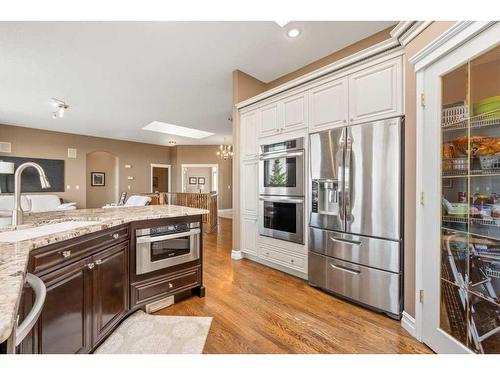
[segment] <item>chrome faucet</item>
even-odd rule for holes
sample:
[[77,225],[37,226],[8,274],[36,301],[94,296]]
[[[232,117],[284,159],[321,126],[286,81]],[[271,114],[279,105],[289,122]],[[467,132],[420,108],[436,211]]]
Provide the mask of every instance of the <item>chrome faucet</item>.
[[14,201],[15,205],[12,214],[12,225],[14,226],[19,225],[23,223],[23,211],[21,205],[21,175],[23,171],[27,168],[31,167],[35,168],[38,172],[42,189],[50,188],[50,184],[44,171],[40,165],[36,163],[32,162],[26,162],[19,166],[15,172],[14,179]]

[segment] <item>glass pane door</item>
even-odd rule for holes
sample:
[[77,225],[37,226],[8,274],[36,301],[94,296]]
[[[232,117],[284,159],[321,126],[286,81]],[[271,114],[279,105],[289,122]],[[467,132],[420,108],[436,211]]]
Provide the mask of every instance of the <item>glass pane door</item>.
[[442,167],[441,188],[442,192],[441,257],[441,300],[440,327],[472,350],[479,353],[500,353],[500,135],[500,47],[496,47],[442,77],[442,115],[441,119]]

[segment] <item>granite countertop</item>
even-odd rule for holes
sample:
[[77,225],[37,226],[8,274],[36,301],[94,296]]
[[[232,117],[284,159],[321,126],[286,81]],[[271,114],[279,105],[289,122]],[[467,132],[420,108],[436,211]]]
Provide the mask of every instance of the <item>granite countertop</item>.
[[15,323],[30,251],[44,246],[135,221],[179,217],[193,215],[206,214],[209,210],[170,205],[153,205],[151,206],[70,210],[66,211],[57,211],[34,214],[28,214],[24,216],[24,224],[13,228],[0,228],[0,232],[33,228],[49,224],[71,221],[94,221],[98,223],[32,239],[15,242],[0,242],[0,343],[6,340],[9,336]]

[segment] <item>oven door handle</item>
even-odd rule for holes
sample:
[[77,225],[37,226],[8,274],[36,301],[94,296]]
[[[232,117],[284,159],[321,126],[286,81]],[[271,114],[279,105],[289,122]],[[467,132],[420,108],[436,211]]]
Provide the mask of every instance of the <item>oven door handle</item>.
[[260,160],[265,160],[281,158],[286,157],[297,157],[305,155],[303,150],[300,151],[290,152],[281,152],[266,154],[264,154],[260,156]]
[[159,236],[145,236],[137,237],[135,242],[139,244],[144,243],[151,243],[166,240],[172,239],[189,236],[195,235],[200,233],[200,229],[198,227],[187,232],[182,232],[171,234]]
[[270,198],[265,197],[261,197],[259,198],[261,201],[268,202],[273,202],[290,203],[303,204],[305,200],[297,198],[278,197],[274,198],[268,197]]

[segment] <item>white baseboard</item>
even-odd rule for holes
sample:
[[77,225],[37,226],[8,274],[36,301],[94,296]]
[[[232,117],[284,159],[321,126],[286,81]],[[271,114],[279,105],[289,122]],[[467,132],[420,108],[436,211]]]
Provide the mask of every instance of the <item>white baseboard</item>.
[[416,337],[416,335],[415,318],[413,317],[405,311],[403,311],[402,315],[401,324],[403,328],[407,331],[414,337]]
[[231,253],[231,259],[236,260],[241,260],[243,257],[242,252],[237,250],[232,250]]
[[232,209],[219,209],[218,212],[218,216],[226,218],[232,218]]

